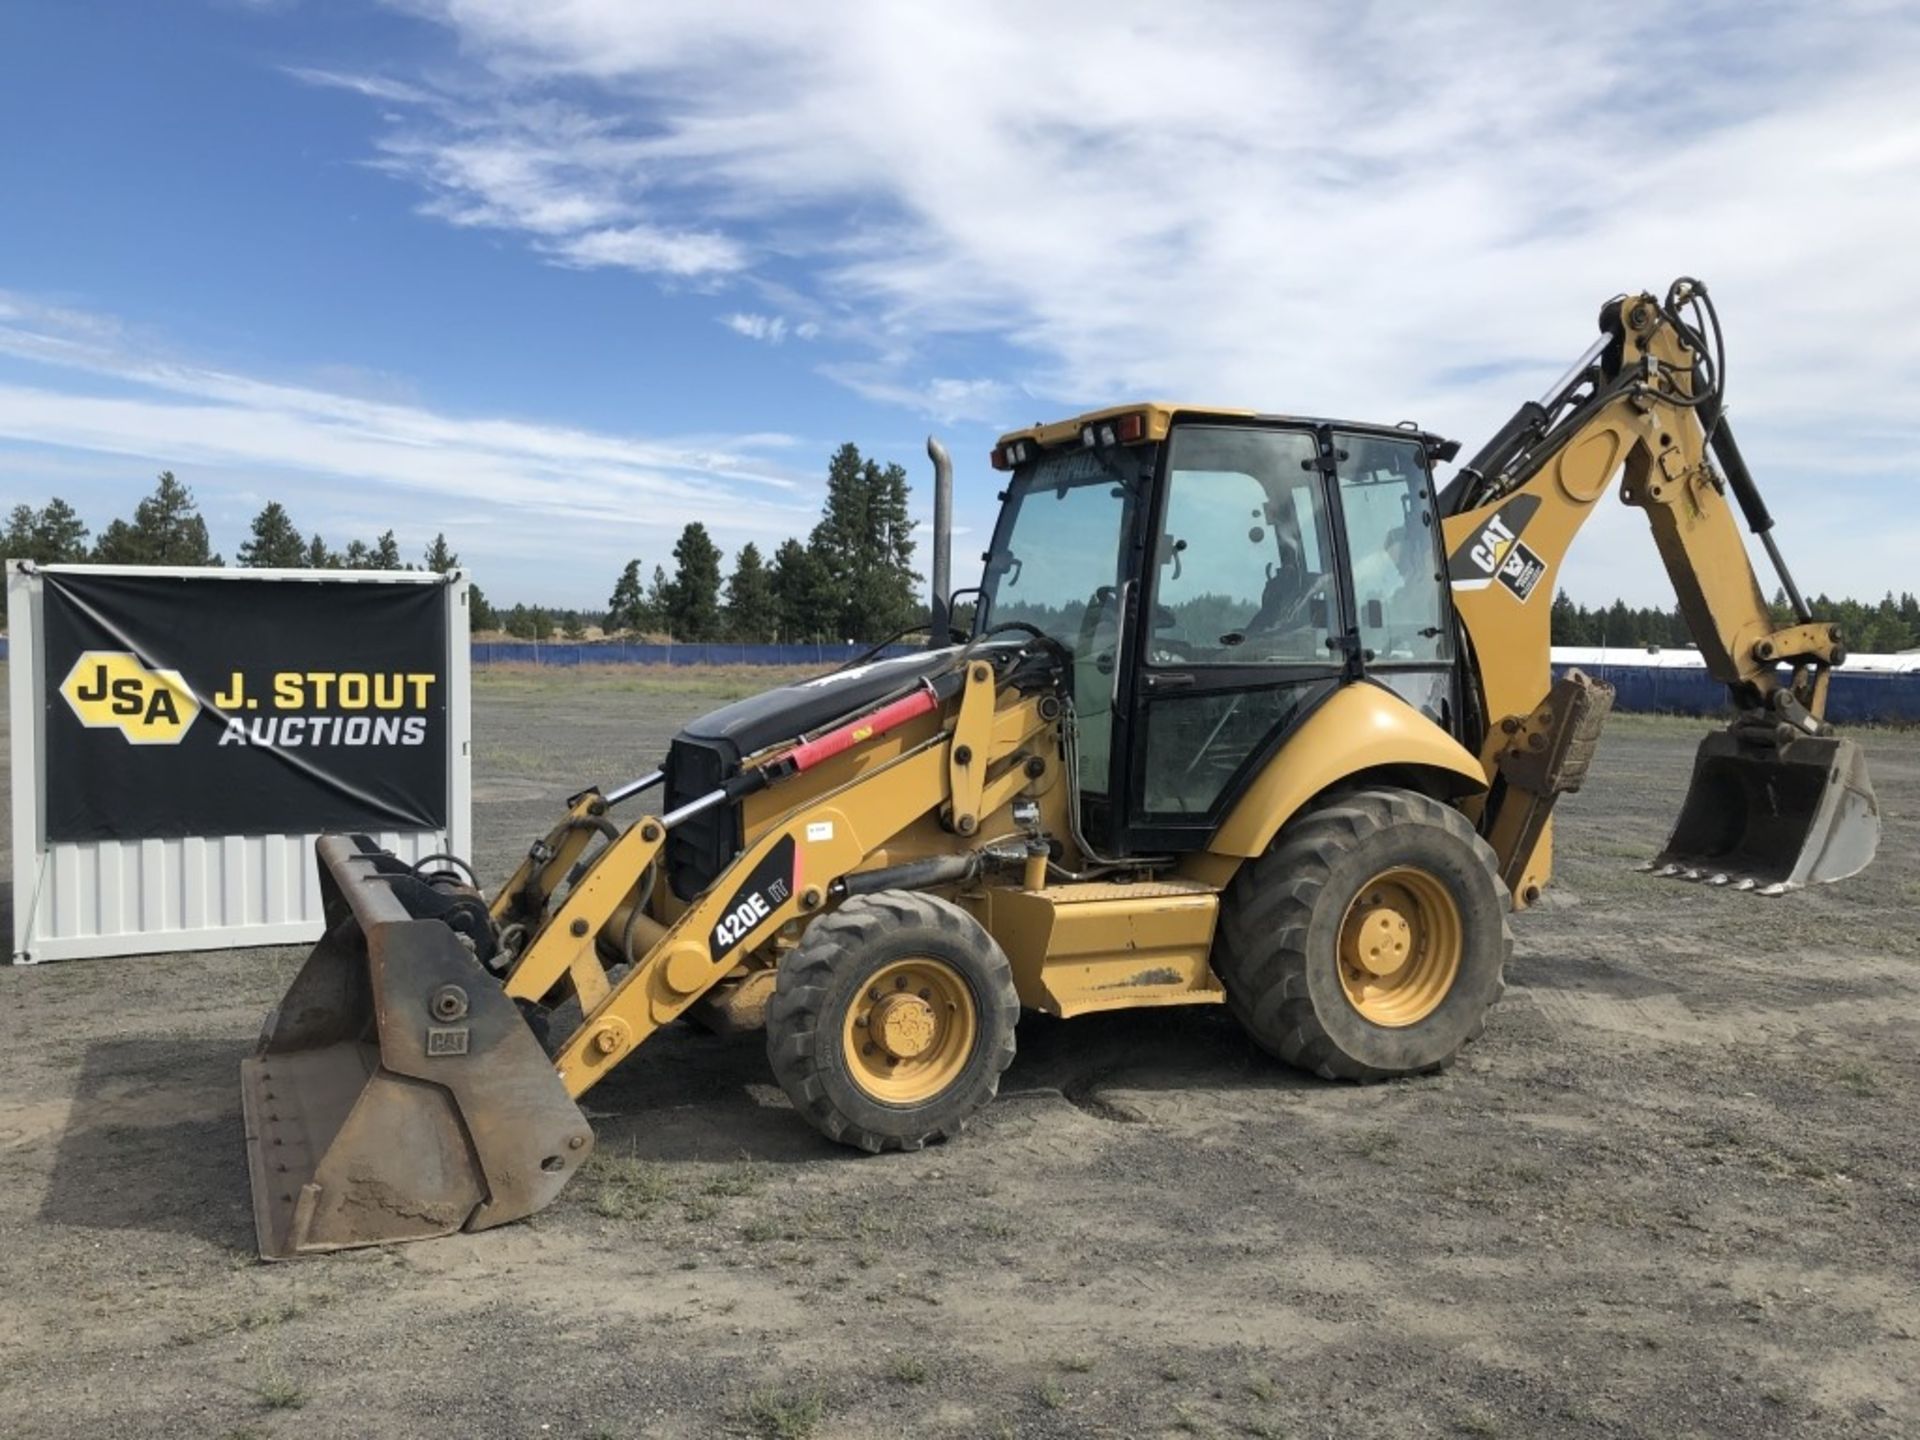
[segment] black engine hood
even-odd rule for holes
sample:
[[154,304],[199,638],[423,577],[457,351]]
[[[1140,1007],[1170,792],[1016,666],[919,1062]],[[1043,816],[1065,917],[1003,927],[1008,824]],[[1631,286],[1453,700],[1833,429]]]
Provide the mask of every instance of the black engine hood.
[[[890,694],[948,668],[956,649],[944,648],[866,664],[764,692],[714,711],[686,725],[670,745],[666,766],[665,808],[670,811],[718,788],[738,773],[744,757],[869,708]],[[740,806],[731,804],[710,808],[676,825],[669,834],[666,854],[668,880],[674,894],[690,901],[730,864],[741,848]]]
[[889,694],[948,667],[958,647],[947,647],[870,663],[768,691],[727,705],[687,724],[676,738],[722,751],[733,764],[756,751],[816,729],[879,702]]

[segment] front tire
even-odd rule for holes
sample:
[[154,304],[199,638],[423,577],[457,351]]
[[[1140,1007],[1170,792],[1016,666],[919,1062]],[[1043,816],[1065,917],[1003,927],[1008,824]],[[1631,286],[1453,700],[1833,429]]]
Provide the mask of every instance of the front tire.
[[1006,954],[977,922],[951,902],[910,892],[891,891],[855,898],[810,924],[799,946],[782,961],[767,1015],[768,1056],[775,1076],[800,1113],[828,1138],[868,1151],[913,1150],[958,1134],[970,1116],[994,1098],[1001,1075],[1013,1059],[1019,1004]]
[[1233,1013],[1256,1042],[1281,1060],[1325,1078],[1367,1082],[1443,1068],[1483,1029],[1487,1012],[1500,996],[1513,941],[1506,921],[1511,903],[1492,850],[1457,810],[1413,791],[1372,788],[1342,795],[1288,824],[1268,852],[1244,865],[1227,890],[1214,961]]

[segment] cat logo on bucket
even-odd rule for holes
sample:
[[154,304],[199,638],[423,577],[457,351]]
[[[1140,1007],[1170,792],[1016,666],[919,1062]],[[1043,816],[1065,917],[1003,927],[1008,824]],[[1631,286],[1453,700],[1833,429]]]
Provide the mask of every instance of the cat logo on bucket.
[[178,670],[147,668],[134,654],[122,651],[87,651],[80,656],[61,685],[60,693],[84,726],[95,729],[117,728],[132,745],[168,745],[180,743],[198,716],[200,704]]

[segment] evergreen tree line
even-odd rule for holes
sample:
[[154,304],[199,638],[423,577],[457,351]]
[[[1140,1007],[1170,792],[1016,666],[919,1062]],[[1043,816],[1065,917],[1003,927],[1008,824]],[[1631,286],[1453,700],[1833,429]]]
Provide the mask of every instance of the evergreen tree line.
[[918,597],[906,470],[898,464],[879,465],[848,442],[831,457],[822,516],[804,541],[788,537],[768,558],[751,541],[739,548],[731,574],[722,579],[721,554],[702,523],[687,524],[672,550],[673,572],[656,563],[647,579],[639,558],[627,562],[609,599],[605,624],[609,633],[665,634],[680,642],[880,642],[924,622],[925,608]]
[[[160,472],[154,491],[138,503],[131,519],[114,518],[91,545],[89,529],[68,502],[56,496],[39,509],[23,503],[10,510],[0,548],[8,559],[29,559],[41,564],[84,563],[130,565],[221,567],[224,557],[212,550],[207,527],[190,490],[169,471]],[[319,533],[303,536],[280,501],[269,501],[250,523],[249,536],[236,553],[236,564],[246,568],[397,570],[422,569],[444,574],[460,564],[443,534],[437,534],[417,566],[405,561],[393,530],[386,531],[370,544],[357,539],[334,551]],[[477,628],[493,628],[493,612],[476,586],[470,593]]]
[[[1577,604],[1563,591],[1556,594],[1551,610],[1551,643],[1555,645],[1660,648],[1684,648],[1695,642],[1678,607],[1631,607],[1619,600],[1593,610]],[[1808,601],[1816,618],[1841,625],[1848,649],[1861,653],[1893,653],[1920,647],[1920,599],[1910,592],[1895,597],[1890,591],[1878,602],[1839,599],[1820,593]],[[1784,590],[1777,590],[1770,606],[1776,625],[1792,624],[1793,618]]]
[[[615,633],[664,635],[683,642],[871,642],[888,638],[924,620],[914,569],[908,482],[903,466],[868,460],[849,442],[832,455],[822,516],[804,541],[788,538],[767,559],[753,542],[742,546],[724,577],[721,551],[699,521],[686,525],[672,549],[673,573],[658,563],[644,582],[641,559],[630,560],[619,577],[605,613],[521,604],[496,610],[475,585],[469,591],[472,630],[502,629],[524,639],[585,638],[590,623]],[[169,472],[161,472],[154,492],[140,501],[131,519],[114,519],[92,544],[89,528],[66,501],[55,496],[41,508],[18,504],[8,517],[3,546],[5,557],[55,563],[222,566],[190,490]],[[370,544],[356,539],[336,551],[318,533],[303,535],[282,503],[270,500],[253,519],[235,562],[253,568],[425,569],[444,574],[460,564],[443,535],[436,535],[417,566],[406,563],[391,529]]]

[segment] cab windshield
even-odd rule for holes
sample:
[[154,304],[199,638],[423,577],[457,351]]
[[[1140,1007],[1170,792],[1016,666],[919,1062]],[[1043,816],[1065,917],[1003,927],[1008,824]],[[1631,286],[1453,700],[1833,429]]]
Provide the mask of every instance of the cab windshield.
[[1144,503],[1158,447],[1143,445],[1113,449],[1080,449],[1049,454],[1016,472],[986,562],[982,613],[989,628],[1015,620],[1034,626],[1062,643],[1081,660],[1103,650],[1110,656],[1117,639],[1118,591],[1122,581],[1123,538],[1131,532],[1135,507]]

